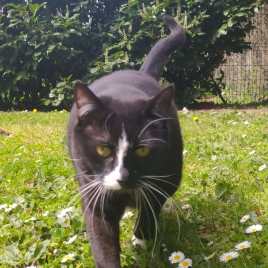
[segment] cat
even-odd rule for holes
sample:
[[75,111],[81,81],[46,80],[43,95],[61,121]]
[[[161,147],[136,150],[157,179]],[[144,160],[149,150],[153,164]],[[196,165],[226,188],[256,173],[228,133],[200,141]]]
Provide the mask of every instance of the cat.
[[173,101],[174,85],[170,84],[163,90],[158,81],[169,56],[185,42],[185,30],[170,16],[164,16],[163,21],[171,29],[171,34],[158,42],[151,50],[146,60],[139,71],[129,70],[117,71],[98,80],[87,86],[79,82],[74,85],[74,102],[67,128],[67,141],[69,153],[73,162],[82,197],[82,206],[92,252],[97,268],[120,268],[119,222],[127,206],[139,209],[134,231],[134,244],[144,245],[145,241],[150,239],[157,235],[156,218],[167,198],[173,195],[177,189],[181,180],[183,147],[176,107]]

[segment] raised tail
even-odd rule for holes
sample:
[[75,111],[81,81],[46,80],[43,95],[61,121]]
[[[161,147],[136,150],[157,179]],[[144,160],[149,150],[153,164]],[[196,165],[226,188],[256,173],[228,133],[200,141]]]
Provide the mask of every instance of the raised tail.
[[171,16],[165,15],[163,18],[164,23],[168,26],[171,31],[170,35],[156,43],[151,50],[148,55],[146,60],[141,67],[139,71],[145,73],[154,78],[158,81],[160,78],[164,67],[171,53],[180,48],[183,44],[185,40],[185,32],[182,26],[174,20]]

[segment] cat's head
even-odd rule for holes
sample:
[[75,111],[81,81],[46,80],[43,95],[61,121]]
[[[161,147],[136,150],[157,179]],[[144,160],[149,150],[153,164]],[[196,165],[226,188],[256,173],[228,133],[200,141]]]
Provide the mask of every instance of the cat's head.
[[164,89],[153,98],[137,98],[133,100],[124,101],[116,100],[108,96],[97,97],[88,87],[80,83],[76,83],[75,88],[75,99],[78,119],[74,134],[76,149],[80,159],[78,163],[90,180],[98,180],[106,189],[117,190],[133,189],[140,187],[146,176],[154,175],[153,173],[158,171],[164,163],[170,149],[169,134],[169,130],[167,124],[168,120],[175,120],[167,116],[173,96],[173,84]]

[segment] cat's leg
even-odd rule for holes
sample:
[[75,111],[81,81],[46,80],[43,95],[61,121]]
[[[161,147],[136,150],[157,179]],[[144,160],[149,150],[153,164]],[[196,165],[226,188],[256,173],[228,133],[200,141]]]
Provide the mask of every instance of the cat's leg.
[[103,210],[103,215],[101,211],[94,209],[94,216],[91,211],[86,212],[85,218],[90,241],[91,249],[95,262],[97,268],[121,268],[120,261],[120,255],[119,232],[119,221],[122,213],[116,213]]

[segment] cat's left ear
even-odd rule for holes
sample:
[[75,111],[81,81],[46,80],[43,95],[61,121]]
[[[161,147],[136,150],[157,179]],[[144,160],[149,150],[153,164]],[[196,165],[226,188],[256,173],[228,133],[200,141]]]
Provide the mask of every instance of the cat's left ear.
[[74,97],[75,101],[78,111],[78,119],[82,120],[86,115],[92,112],[99,112],[104,109],[104,105],[102,103],[94,93],[85,85],[79,82],[76,82],[74,88]]
[[169,86],[164,89],[154,97],[154,98],[149,101],[149,103],[145,109],[144,113],[150,113],[160,117],[164,117],[167,116],[169,108],[170,108],[171,102],[173,98],[174,92],[174,84],[170,84]]

